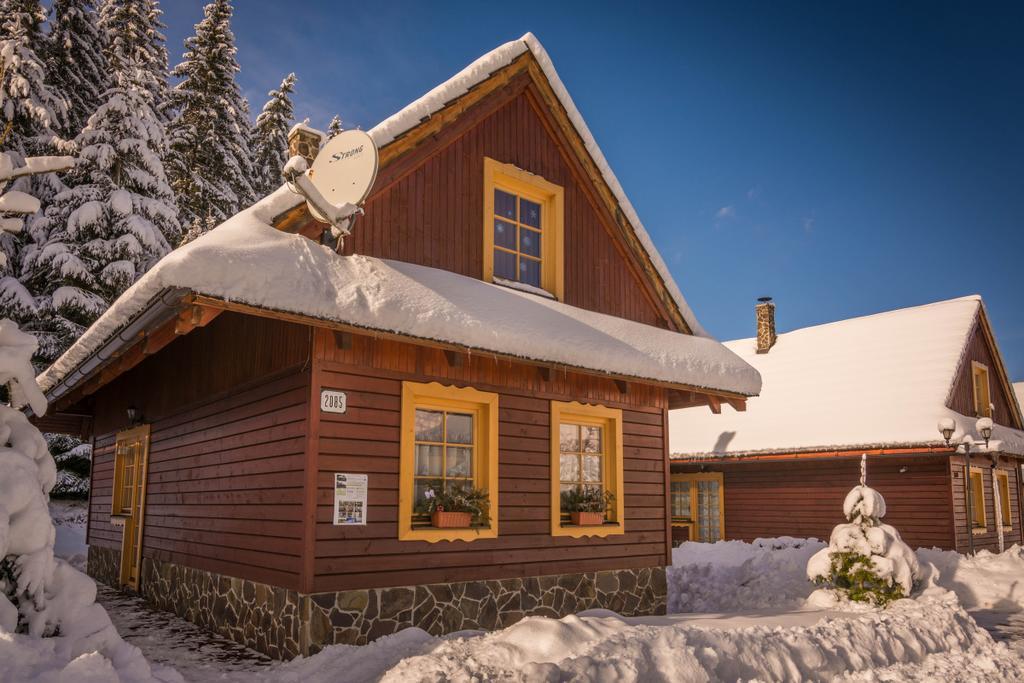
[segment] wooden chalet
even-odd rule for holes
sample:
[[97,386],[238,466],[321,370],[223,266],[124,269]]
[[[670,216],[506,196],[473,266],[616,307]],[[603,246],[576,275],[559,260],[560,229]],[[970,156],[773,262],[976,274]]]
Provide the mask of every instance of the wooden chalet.
[[[633,615],[665,611],[665,565],[670,563],[668,409],[739,409],[761,386],[756,370],[702,332],[537,40],[529,35],[500,47],[370,131],[382,154],[378,180],[341,255],[298,197],[284,188],[163,259],[111,307],[39,380],[51,404],[39,426],[91,438],[94,448],[88,535],[88,571],[100,581],[138,591],[153,603],[261,651],[282,657],[314,652],[328,643],[362,643],[413,625],[434,633],[504,626],[532,614],[556,616],[598,606]],[[470,483],[489,492],[490,523],[464,528],[436,528],[416,510],[428,479]],[[562,511],[559,491],[578,484],[596,485],[615,496],[601,523],[576,527]],[[298,126],[292,150],[317,150],[316,134]]]
[[[765,386],[748,413],[726,412],[712,420],[678,410],[671,415],[671,505],[676,542],[690,538],[705,541],[781,536],[828,538],[833,526],[841,521],[843,498],[857,480],[861,455],[868,453],[868,484],[883,493],[887,504],[886,522],[896,527],[910,545],[969,551],[1021,542],[1022,469],[1024,442],[1021,408],[1008,379],[981,297],[972,296],[775,334],[773,302],[757,304],[758,337],[725,343],[760,371]],[[976,426],[979,417],[989,417],[995,425],[987,447]],[[952,419],[957,428],[948,447],[937,425],[941,419]],[[968,455],[956,448],[966,433],[975,441]]]

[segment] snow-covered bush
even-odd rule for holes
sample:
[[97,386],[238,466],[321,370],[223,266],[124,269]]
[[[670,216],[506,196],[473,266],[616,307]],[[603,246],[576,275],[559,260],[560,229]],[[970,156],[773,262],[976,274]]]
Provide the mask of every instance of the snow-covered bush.
[[892,601],[909,596],[921,573],[917,556],[903,541],[895,528],[880,521],[886,512],[885,499],[875,490],[865,485],[862,472],[861,483],[849,492],[844,502],[844,514],[849,523],[839,525],[833,528],[828,547],[815,554],[808,562],[807,575],[813,582],[823,585],[834,594],[854,601],[883,606]]
[[[58,475],[45,438],[19,408],[28,404],[36,415],[44,415],[48,406],[35,381],[31,358],[37,347],[37,339],[19,329],[11,320],[0,320],[0,386],[6,387],[10,404],[0,404],[0,659],[3,663],[0,680],[34,680],[55,669],[71,677],[58,680],[82,680],[82,676],[99,661],[101,669],[119,676],[92,677],[88,680],[154,681],[154,674],[138,649],[120,639],[103,607],[96,603],[96,585],[91,579],[54,555],[55,531],[48,506],[48,494],[55,484]],[[169,679],[180,680],[172,671]]]

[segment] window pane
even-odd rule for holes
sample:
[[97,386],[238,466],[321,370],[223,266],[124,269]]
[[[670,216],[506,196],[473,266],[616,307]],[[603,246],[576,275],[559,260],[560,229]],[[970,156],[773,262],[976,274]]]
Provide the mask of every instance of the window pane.
[[602,428],[594,426],[584,426],[582,429],[582,451],[589,453],[602,453]]
[[519,281],[533,286],[540,287],[541,279],[540,262],[526,258],[520,258]]
[[516,197],[513,195],[498,189],[495,189],[494,207],[495,213],[498,216],[515,220],[516,218]]
[[472,449],[463,447],[447,447],[446,470],[446,477],[468,477],[472,476]]
[[415,415],[415,441],[423,441],[442,442],[442,430],[443,416],[442,412],[417,409]]
[[495,249],[494,254],[494,272],[495,276],[511,280],[517,280],[516,258],[515,254]]
[[560,451],[564,453],[579,452],[579,426],[570,424],[560,424]]
[[495,245],[514,250],[516,249],[516,224],[506,222],[499,219],[495,219],[494,224],[494,241]]
[[446,420],[446,440],[448,443],[469,444],[473,443],[473,415],[469,414],[455,413],[447,413]]
[[520,222],[539,229],[541,226],[541,209],[540,205],[521,197],[520,202]]
[[583,481],[590,482],[601,482],[601,457],[594,455],[583,455]]
[[671,483],[671,513],[673,517],[685,519],[690,519],[691,514],[690,501],[690,483],[685,481],[675,481]]
[[525,228],[521,228],[519,235],[520,244],[518,249],[524,254],[539,257],[541,256],[541,233]]
[[416,480],[414,484],[414,501],[413,506],[414,510],[419,507],[422,502],[426,500],[425,491],[429,489],[434,490],[436,482],[421,480]]
[[442,446],[416,444],[415,449],[415,472],[417,476],[433,476],[440,477],[442,473]]
[[579,457],[575,455],[560,455],[560,480],[563,482],[577,482],[580,480]]

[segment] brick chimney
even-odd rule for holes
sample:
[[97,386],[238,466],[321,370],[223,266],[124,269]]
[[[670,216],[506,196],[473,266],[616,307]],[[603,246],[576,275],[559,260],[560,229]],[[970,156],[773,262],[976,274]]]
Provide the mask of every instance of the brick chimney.
[[760,297],[755,307],[757,331],[757,354],[767,353],[777,340],[775,321],[775,305],[771,297]]
[[324,133],[311,127],[304,121],[292,127],[288,135],[288,151],[289,157],[298,155],[304,157],[308,163],[312,163],[318,152],[322,143],[327,138]]

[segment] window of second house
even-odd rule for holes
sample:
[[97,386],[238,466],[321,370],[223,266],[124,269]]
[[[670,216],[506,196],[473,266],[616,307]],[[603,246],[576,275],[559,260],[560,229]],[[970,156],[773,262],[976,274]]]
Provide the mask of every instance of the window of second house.
[[[479,391],[469,387],[461,388],[432,383],[420,383],[405,381],[402,388],[401,446],[399,493],[399,539],[435,541],[473,540],[496,537],[498,529],[497,394]],[[423,510],[428,498],[458,489],[487,492],[487,519],[474,519],[468,527],[446,528],[433,526],[431,516]]]
[[997,470],[994,472],[995,478],[995,483],[999,497],[1001,519],[1003,527],[1007,530],[1012,527],[1011,506],[1009,481],[1008,472],[1004,470]]
[[987,366],[976,362],[972,362],[972,369],[974,400],[975,412],[977,417],[991,417],[991,405],[990,388],[988,370]]
[[563,269],[563,188],[540,177],[511,165],[484,158],[484,279],[493,282],[542,290],[560,301],[563,297],[564,281]]
[[984,487],[984,474],[982,468],[972,467],[970,469],[972,527],[975,533],[980,533],[987,530],[986,517]]

